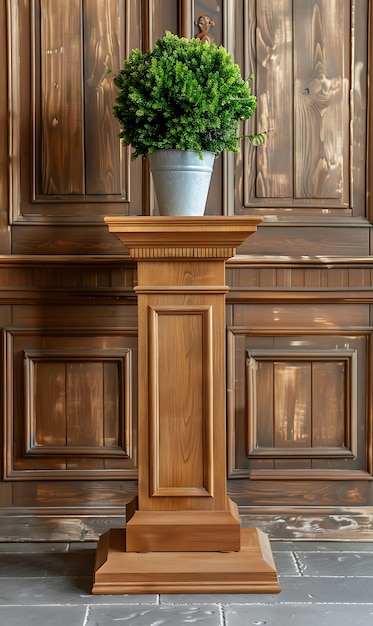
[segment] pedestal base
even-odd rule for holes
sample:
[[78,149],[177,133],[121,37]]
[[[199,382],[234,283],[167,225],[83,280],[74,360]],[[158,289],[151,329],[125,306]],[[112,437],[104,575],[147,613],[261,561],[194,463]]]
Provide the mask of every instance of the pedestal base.
[[236,504],[228,498],[228,509],[223,511],[211,510],[148,511],[133,510],[133,502],[126,510],[126,552],[156,552],[175,551],[196,552],[203,551],[207,552],[222,551],[227,552],[240,550],[241,533],[239,512]]
[[137,553],[125,551],[125,529],[111,529],[100,538],[97,549],[93,590],[93,594],[134,594],[157,593],[276,593],[281,591],[268,537],[257,528],[241,528],[241,549],[237,552],[157,552]]

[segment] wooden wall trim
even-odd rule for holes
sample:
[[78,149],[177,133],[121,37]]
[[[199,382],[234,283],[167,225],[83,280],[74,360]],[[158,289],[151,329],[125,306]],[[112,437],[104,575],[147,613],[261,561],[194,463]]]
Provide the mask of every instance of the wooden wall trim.
[[42,255],[0,254],[0,266],[11,267],[21,266],[30,267],[49,266],[58,266],[62,267],[74,265],[76,266],[85,265],[108,265],[132,267],[136,267],[137,264],[130,258],[128,252],[128,257],[125,255],[81,255]]
[[179,31],[180,36],[190,39],[194,37],[194,4],[193,0],[179,0]]
[[241,507],[240,509],[242,526],[257,526],[272,539],[277,539],[289,541],[330,541],[373,542],[373,508],[369,507],[358,509],[341,509],[331,510],[326,508],[309,511],[297,509],[274,509],[266,512],[253,510]]
[[373,61],[372,57],[373,39],[373,3],[370,1],[368,5],[368,37],[370,54],[368,54],[368,70],[367,93],[368,104],[367,109],[367,166],[366,189],[366,194],[367,216],[370,222],[373,223],[373,200],[372,196],[373,190]]
[[[291,510],[282,508],[262,509],[240,507],[241,522],[242,526],[257,526],[272,539],[288,541],[306,541],[325,540],[330,541],[373,542],[373,507],[350,510],[325,508],[309,510],[295,508]],[[66,510],[59,516],[46,509],[27,509],[19,510],[11,508],[2,509],[0,519],[2,531],[1,541],[46,541],[96,541],[103,532],[110,528],[123,528],[125,521],[125,508],[109,508],[95,511],[79,509],[79,516],[73,511]]]
[[226,262],[227,268],[242,267],[257,267],[257,266],[289,268],[290,267],[315,267],[329,269],[342,266],[355,267],[369,267],[373,269],[373,257],[367,256],[358,256],[354,257],[346,256],[309,256],[305,257],[289,256],[277,256],[263,255],[259,256],[245,255],[236,255]]

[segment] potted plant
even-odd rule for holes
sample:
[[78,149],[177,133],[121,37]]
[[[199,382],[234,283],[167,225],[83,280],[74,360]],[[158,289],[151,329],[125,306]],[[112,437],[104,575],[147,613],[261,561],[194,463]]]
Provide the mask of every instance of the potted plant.
[[[252,95],[250,87],[252,76],[245,80],[241,76],[240,69],[224,47],[202,42],[197,38],[188,40],[166,31],[164,37],[157,40],[153,50],[143,53],[138,49],[132,50],[121,71],[115,75],[114,82],[118,89],[114,114],[119,121],[121,130],[120,135],[124,145],[131,145],[134,150],[131,158],[148,155],[156,192],[160,214],[204,214],[214,159],[224,150],[239,152],[239,140],[238,131],[239,123],[253,115],[257,105],[256,97]],[[263,134],[247,136],[255,145],[265,140]],[[195,192],[192,186],[192,175],[197,177]],[[188,192],[192,196],[188,202]]]

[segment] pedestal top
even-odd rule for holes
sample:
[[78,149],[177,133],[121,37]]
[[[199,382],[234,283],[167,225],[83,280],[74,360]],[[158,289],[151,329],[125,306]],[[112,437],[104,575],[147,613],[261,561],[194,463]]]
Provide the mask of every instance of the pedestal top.
[[159,259],[182,258],[195,259],[208,258],[229,258],[235,255],[237,247],[250,235],[255,232],[263,218],[259,217],[236,216],[232,217],[211,216],[189,217],[141,216],[114,216],[105,218],[109,231],[118,237],[122,243],[129,247],[132,258],[143,259],[155,258]]

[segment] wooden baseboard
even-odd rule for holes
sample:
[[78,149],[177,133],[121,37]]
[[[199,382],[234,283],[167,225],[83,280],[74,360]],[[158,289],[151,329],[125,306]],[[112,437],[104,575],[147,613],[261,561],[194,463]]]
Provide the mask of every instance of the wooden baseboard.
[[[265,511],[258,511],[245,508],[240,509],[241,526],[254,526],[266,533],[270,539],[290,541],[358,541],[373,542],[373,510],[370,506],[360,509],[344,509],[329,511],[317,509],[296,509],[291,512],[284,508]],[[15,512],[12,508],[2,507],[0,511],[0,542],[64,541],[68,542],[89,541],[96,541],[110,528],[125,528],[124,507],[114,513],[110,510],[90,514],[86,511],[60,511],[52,513],[46,510],[30,509]]]

